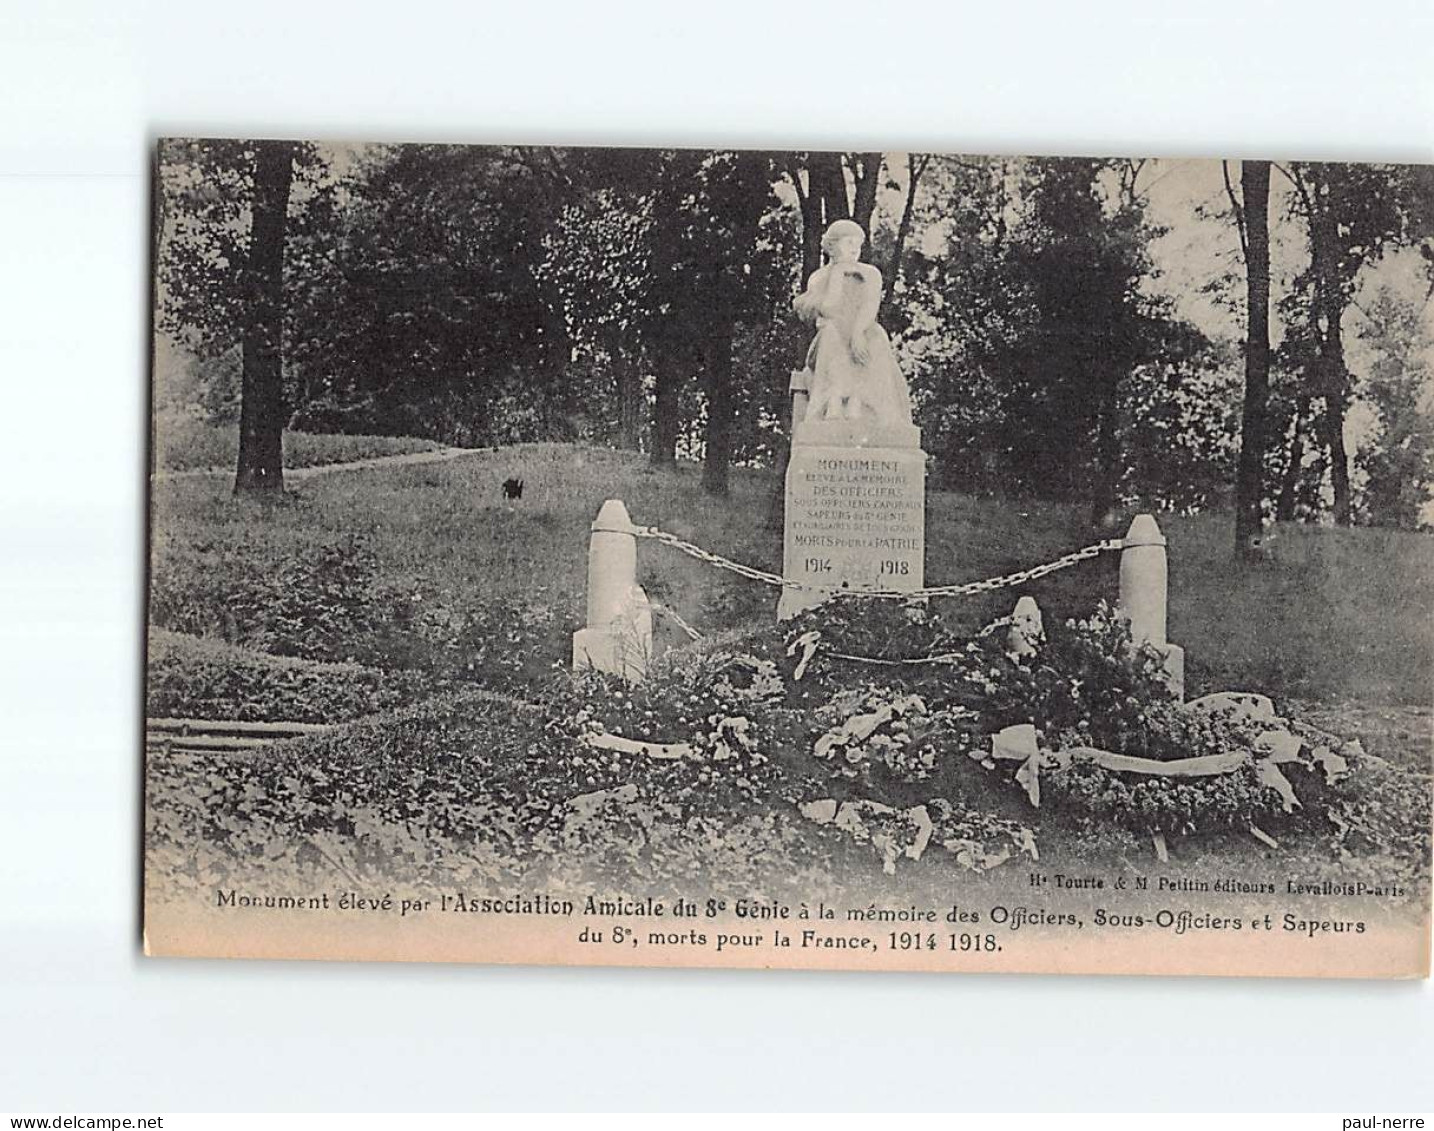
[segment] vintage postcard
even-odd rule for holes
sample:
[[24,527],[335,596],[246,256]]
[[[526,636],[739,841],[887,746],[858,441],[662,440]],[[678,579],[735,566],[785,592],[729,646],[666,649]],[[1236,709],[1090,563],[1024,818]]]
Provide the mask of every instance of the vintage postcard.
[[1434,633],[1434,167],[1271,160],[998,157],[892,152],[642,150],[165,139],[156,145],[144,883],[146,952],[153,955],[882,970],[1423,978],[1429,972]]

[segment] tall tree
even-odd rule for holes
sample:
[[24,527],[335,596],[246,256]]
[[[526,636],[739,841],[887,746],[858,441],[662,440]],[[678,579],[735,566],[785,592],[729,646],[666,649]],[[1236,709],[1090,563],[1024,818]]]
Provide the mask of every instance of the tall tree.
[[[164,238],[156,243],[157,324],[194,362],[201,404],[225,424],[243,415],[242,458],[236,470],[236,490],[272,492],[282,487],[282,431],[289,423],[289,405],[302,402],[302,351],[312,338],[324,338],[326,329],[305,317],[319,262],[327,262],[334,249],[333,176],[320,147],[300,143],[227,140],[165,141],[159,150],[158,179]],[[242,405],[252,391],[253,403]]]
[[905,248],[912,226],[919,182],[931,160],[931,154],[907,154],[907,178],[905,198],[885,279],[887,296],[894,293],[901,273]]
[[[821,265],[821,238],[827,227],[837,219],[854,219],[870,236],[885,156],[879,152],[848,153],[812,151],[785,155],[779,165],[797,195],[802,221],[802,262],[799,282],[803,284]],[[872,244],[868,241],[863,255],[869,259]]]
[[851,218],[861,226],[868,236],[863,255],[869,259],[871,252],[871,228],[884,161],[883,154],[879,152],[863,152],[849,155],[847,159],[851,169],[853,181],[853,192]]
[[681,388],[686,376],[683,358],[678,350],[669,345],[664,348],[659,345],[654,355],[654,389],[650,460],[653,465],[659,467],[675,467],[678,442],[681,430],[680,401]]
[[1270,362],[1269,322],[1270,274],[1268,207],[1270,183],[1270,161],[1243,161],[1241,166],[1242,204],[1236,199],[1226,171],[1226,184],[1239,228],[1246,267],[1247,319],[1244,365],[1245,379],[1236,493],[1235,554],[1249,557],[1257,554],[1263,530],[1263,473]]
[[1431,526],[1429,509],[1434,479],[1434,405],[1430,391],[1434,386],[1434,329],[1423,315],[1427,302],[1385,287],[1366,304],[1359,334],[1372,358],[1363,386],[1363,396],[1376,413],[1372,435],[1356,456],[1356,465],[1363,473],[1364,483],[1360,503],[1362,521],[1407,529]]
[[[425,436],[459,445],[590,436],[605,440],[617,429],[616,416],[593,419],[585,411],[599,385],[609,394],[603,406],[616,409],[616,376],[603,355],[611,326],[586,318],[595,304],[573,310],[569,295],[613,292],[612,321],[627,317],[628,278],[601,274],[625,238],[621,225],[593,225],[591,239],[572,238],[570,216],[585,170],[564,150],[533,154],[509,148],[413,145],[365,147],[351,163],[341,216],[323,232],[306,285],[295,289],[298,317],[291,319],[293,380],[302,396],[294,422],[312,430],[373,431]],[[307,250],[304,240],[290,239],[290,252]]]
[[646,329],[654,378],[651,461],[656,466],[674,466],[682,428],[682,391],[692,377],[701,373],[710,287],[704,284],[711,274],[713,249],[707,243],[712,230],[697,207],[704,202],[705,164],[709,157],[695,150],[664,151],[652,175],[650,211],[652,222],[649,234],[652,292]]
[[1305,171],[1304,199],[1308,206],[1313,305],[1319,329],[1319,365],[1316,371],[1316,387],[1323,397],[1325,409],[1319,420],[1329,460],[1335,524],[1349,526],[1353,517],[1348,458],[1343,434],[1350,390],[1350,377],[1345,360],[1342,325],[1348,298],[1347,287],[1353,287],[1353,272],[1347,266],[1348,283],[1339,278],[1338,224],[1330,194],[1329,178],[1316,166]]
[[1343,526],[1354,521],[1354,504],[1344,426],[1354,390],[1345,355],[1343,321],[1351,303],[1359,272],[1403,236],[1409,224],[1409,170],[1394,166],[1302,163],[1283,169],[1295,190],[1291,206],[1304,222],[1309,248],[1308,266],[1297,279],[1288,306],[1291,311],[1303,308],[1307,333],[1298,338],[1311,347],[1299,361],[1305,393],[1323,404],[1315,424],[1327,458],[1334,521]]
[[848,193],[843,155],[837,152],[812,152],[807,155],[806,164],[811,192],[822,202],[822,228],[837,220],[851,218],[851,202]]
[[945,481],[971,491],[995,482],[1009,483],[1004,428],[1015,341],[1035,328],[1034,300],[1008,224],[1021,164],[1011,159],[972,161],[934,155],[923,175],[927,187],[920,201],[913,201],[913,224],[944,237],[939,243],[928,238],[903,252],[905,285],[884,310],[883,325],[901,334],[904,365],[915,397],[920,403],[924,442],[935,457],[937,470]]
[[247,295],[242,344],[242,394],[235,493],[283,491],[282,433],[286,420],[283,372],[284,300],[283,278],[285,233],[296,146],[289,141],[267,141],[256,144],[254,187],[248,255],[243,269]]
[[584,415],[594,423],[598,438],[613,439],[622,447],[639,451],[647,410],[644,372],[651,348],[653,287],[650,263],[652,225],[651,196],[604,185],[594,185],[560,211],[541,240],[543,255],[537,271],[553,288],[550,335],[563,343],[564,356],[559,359],[567,388],[578,384],[580,372],[588,374],[592,385]]
[[733,358],[738,323],[754,309],[751,266],[755,257],[758,229],[772,193],[771,171],[768,159],[760,153],[739,151],[720,164],[709,166],[708,201],[715,223],[710,228],[707,269],[698,271],[699,286],[708,296],[706,324],[699,336],[706,402],[702,487],[709,493],[725,497],[729,490],[728,473],[732,457],[735,400]]
[[1033,319],[1007,353],[1008,378],[1004,396],[1004,445],[1011,473],[1038,493],[1087,499],[1093,524],[1104,525],[1112,519],[1124,466],[1121,459],[1119,407],[1122,382],[1155,354],[1168,312],[1141,294],[1139,283],[1150,268],[1146,248],[1152,234],[1135,202],[1117,199],[1109,210],[1103,183],[1110,163],[1063,158],[1032,161],[1026,169],[1022,229],[1015,248],[1015,263],[1031,301]]
[[787,154],[783,162],[783,169],[797,197],[802,224],[802,257],[799,280],[803,283],[821,266],[821,254],[820,243],[823,230],[823,201],[819,190],[814,187],[802,154]]

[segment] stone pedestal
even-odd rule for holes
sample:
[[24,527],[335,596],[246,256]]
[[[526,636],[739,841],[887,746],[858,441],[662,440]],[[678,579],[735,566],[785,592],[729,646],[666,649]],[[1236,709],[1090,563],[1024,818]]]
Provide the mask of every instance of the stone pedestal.
[[920,430],[913,426],[882,426],[864,421],[820,421],[797,424],[786,478],[784,576],[818,588],[785,588],[777,609],[781,620],[828,598],[824,589],[871,589],[912,591],[924,585],[924,498],[925,456],[920,447]]
[[573,668],[594,668],[636,682],[644,676],[651,655],[653,634],[651,605],[636,578],[637,549],[634,527],[626,507],[620,500],[610,499],[604,503],[591,527],[587,585],[586,626],[573,635]]
[[1167,542],[1152,514],[1140,514],[1135,517],[1124,540],[1119,577],[1119,611],[1129,625],[1133,645],[1152,647],[1162,655],[1166,680],[1177,696],[1184,698],[1185,656],[1183,647],[1167,642],[1168,581]]

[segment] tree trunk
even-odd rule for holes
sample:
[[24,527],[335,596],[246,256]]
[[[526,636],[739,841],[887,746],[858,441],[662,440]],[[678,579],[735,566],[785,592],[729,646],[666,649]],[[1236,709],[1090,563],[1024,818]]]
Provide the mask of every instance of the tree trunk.
[[[1344,439],[1344,425],[1348,399],[1348,373],[1345,362],[1341,326],[1345,303],[1342,291],[1332,278],[1324,282],[1324,309],[1325,329],[1321,339],[1321,387],[1323,391],[1324,411],[1321,416],[1323,438],[1329,456],[1334,519],[1338,526],[1350,526],[1353,520],[1348,456]],[[1332,225],[1331,217],[1323,222],[1322,226]]]
[[640,441],[642,406],[642,388],[641,373],[637,359],[625,353],[618,353],[612,358],[616,372],[619,409],[619,445],[623,450],[640,451]]
[[896,235],[895,242],[886,280],[886,293],[889,297],[895,291],[902,267],[905,246],[912,224],[918,183],[930,159],[929,156],[922,156],[919,160],[915,154],[908,154],[908,180],[906,196]]
[[1317,330],[1318,356],[1317,390],[1325,405],[1317,427],[1329,457],[1334,519],[1337,525],[1348,526],[1353,522],[1348,459],[1343,433],[1348,397],[1348,376],[1342,342],[1342,319],[1347,300],[1336,274],[1336,259],[1339,253],[1337,222],[1330,205],[1328,180],[1316,167],[1303,200],[1308,211],[1314,296],[1313,312]]
[[1323,437],[1330,461],[1330,470],[1333,499],[1333,514],[1335,523],[1340,526],[1352,526],[1353,514],[1348,459],[1343,433],[1346,407],[1342,390],[1327,390],[1324,399],[1324,411],[1320,416]]
[[732,171],[735,204],[729,215],[731,224],[718,271],[711,277],[712,299],[708,305],[707,328],[703,336],[703,372],[707,396],[707,414],[704,447],[703,487],[708,493],[725,497],[728,493],[728,469],[732,458],[735,405],[733,394],[733,350],[739,317],[750,304],[749,285],[745,272],[771,191],[771,170],[767,157],[753,152],[740,154]]
[[809,173],[806,187],[802,182],[802,170],[798,159],[794,157],[789,160],[786,170],[797,195],[803,222],[803,237],[802,242],[803,254],[801,274],[797,284],[799,290],[804,288],[807,280],[821,267],[822,204],[819,194],[811,189],[812,182]]
[[[788,166],[788,174],[796,189],[803,223],[803,256],[797,286],[798,291],[803,290],[808,279],[821,267],[822,209],[822,201],[818,193],[802,185],[799,165],[794,159]],[[765,525],[768,530],[781,531],[785,526],[785,474],[790,461],[790,441],[793,430],[789,374],[784,370],[775,375],[778,403],[784,406],[781,415],[786,424],[787,442],[778,445],[774,479],[766,507]],[[793,339],[798,340],[803,333],[795,313],[788,311],[787,317],[794,328]],[[804,353],[792,355],[792,363],[795,368],[803,364]],[[813,183],[808,173],[808,187]]]
[[1270,280],[1268,211],[1270,161],[1243,161],[1241,174],[1247,274],[1247,336],[1245,348],[1245,383],[1236,489],[1235,553],[1248,558],[1257,554],[1263,529],[1263,473],[1270,362],[1269,325]]
[[808,158],[809,190],[811,195],[820,199],[822,206],[822,216],[821,225],[824,229],[837,219],[850,219],[851,213],[840,154],[832,152],[812,152]]
[[542,378],[546,383],[537,400],[542,440],[557,438],[559,421],[566,421],[576,407],[571,403],[573,382],[568,379],[572,348],[568,328],[562,310],[554,303],[544,301],[541,305],[542,363]]
[[1096,477],[1092,493],[1090,518],[1091,526],[1104,531],[1114,524],[1120,474],[1119,457],[1119,438],[1117,433],[1118,377],[1108,380],[1102,391],[1101,402],[1096,427]]
[[679,394],[684,374],[679,361],[669,350],[661,350],[657,355],[655,390],[652,429],[651,464],[664,468],[675,466],[680,423],[679,412]]
[[282,435],[285,419],[282,361],[284,232],[293,171],[294,146],[293,142],[259,142],[255,168],[251,231],[247,265],[247,305],[242,347],[242,382],[238,465],[235,483],[235,493],[275,493],[283,491]]
[[703,345],[703,374],[707,403],[704,443],[702,486],[707,493],[725,498],[729,492],[728,473],[732,452],[732,436],[734,409],[732,395],[732,353],[734,326],[730,318],[718,315]]
[[1304,455],[1303,431],[1305,418],[1308,414],[1310,399],[1307,393],[1299,398],[1294,412],[1288,459],[1285,467],[1275,516],[1277,522],[1293,522],[1296,516],[1299,490],[1299,481]]
[[855,188],[853,200],[852,217],[868,235],[868,255],[870,250],[869,238],[872,218],[875,208],[883,163],[883,154],[879,152],[860,153],[854,163],[855,175]]

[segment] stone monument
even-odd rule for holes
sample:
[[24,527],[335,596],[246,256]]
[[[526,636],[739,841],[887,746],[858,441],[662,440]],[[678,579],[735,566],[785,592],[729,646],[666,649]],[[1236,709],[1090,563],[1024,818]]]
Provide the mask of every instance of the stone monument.
[[793,426],[791,455],[786,478],[784,577],[805,586],[784,588],[777,614],[783,620],[843,589],[915,590],[923,586],[925,456],[920,447],[920,430],[913,424],[909,392],[886,332],[876,321],[882,297],[882,276],[874,266],[858,261],[866,233],[855,222],[841,219],[830,226],[821,244],[830,261],[814,273],[794,305],[799,315],[817,328],[803,369],[792,374]]

